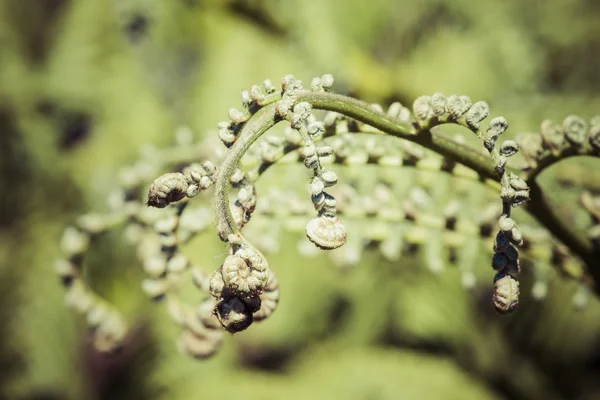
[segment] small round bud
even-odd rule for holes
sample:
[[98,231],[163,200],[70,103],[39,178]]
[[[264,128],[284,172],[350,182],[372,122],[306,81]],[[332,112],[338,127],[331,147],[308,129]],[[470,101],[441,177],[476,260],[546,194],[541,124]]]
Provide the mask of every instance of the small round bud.
[[510,245],[506,248],[505,253],[507,258],[511,261],[515,261],[517,260],[519,255],[518,250],[512,245]]
[[246,117],[245,117],[244,113],[234,108],[230,108],[228,115],[232,122],[237,123],[241,123],[246,121]]
[[565,140],[565,136],[562,131],[561,127],[550,120],[544,120],[540,127],[540,133],[542,137],[543,144],[545,148],[548,148],[556,151],[561,148],[564,144]]
[[154,300],[160,300],[167,292],[169,288],[169,285],[166,279],[145,279],[142,283],[142,290],[150,297]]
[[569,115],[563,122],[563,130],[567,139],[574,145],[580,145],[584,142],[587,135],[588,128],[585,120],[578,116],[574,115]]
[[503,202],[507,202],[512,203],[516,195],[516,191],[510,187],[501,187],[501,189],[500,196]]
[[297,104],[293,107],[293,111],[295,115],[297,115],[299,119],[304,121],[305,120],[309,117],[312,111],[312,106],[310,103],[306,102],[301,102]]
[[324,134],[325,132],[325,127],[323,123],[319,121],[313,121],[307,125],[307,131],[311,138],[316,138]]
[[210,280],[209,285],[209,289],[210,293],[213,297],[217,299],[221,297],[225,285],[221,271],[223,270],[220,268],[213,274]]
[[188,187],[187,181],[184,175],[180,173],[167,173],[154,180],[148,191],[148,200],[147,205],[152,207],[163,208],[169,204],[180,200],[184,198]]
[[270,94],[275,92],[277,90],[269,79],[265,79],[263,82],[263,86],[265,93]]
[[420,96],[414,101],[413,106],[413,112],[418,121],[423,122],[427,121],[434,116],[434,112],[430,102],[431,98],[428,96]]
[[265,271],[259,271],[251,268],[247,261],[241,257],[236,255],[226,257],[222,269],[222,276],[226,287],[233,292],[246,295],[255,292],[262,291],[266,283],[267,276]]
[[253,314],[239,297],[230,297],[232,298],[222,300],[217,304],[216,311],[216,315],[223,328],[230,333],[234,333],[242,331],[248,328],[253,323]]
[[281,82],[282,88],[282,89],[285,93],[287,90],[292,88],[296,80],[295,79],[293,75],[289,74],[283,77]]
[[321,84],[321,79],[318,77],[314,77],[311,81],[310,87],[312,88],[310,89],[316,92],[324,90]]
[[494,170],[498,175],[502,175],[504,173],[506,164],[507,162],[507,157],[500,155],[495,161],[494,166]]
[[431,98],[430,102],[431,104],[432,109],[435,116],[441,116],[446,113],[447,98],[441,93],[435,93]]
[[501,314],[505,314],[513,311],[518,307],[519,299],[519,282],[511,275],[501,271],[496,276],[494,279],[494,286],[493,301],[496,311]]
[[252,101],[256,102],[260,102],[264,97],[264,95],[260,87],[256,85],[253,85],[250,90],[249,95]]
[[186,196],[189,198],[192,198],[198,194],[199,190],[199,186],[197,185],[191,185],[187,188],[186,192]]
[[325,157],[329,156],[333,154],[333,148],[329,146],[321,146],[316,148],[316,152],[319,158],[320,157]]
[[452,95],[448,98],[446,108],[449,115],[452,119],[457,119],[461,117],[465,113],[468,111],[472,104],[471,99],[467,96],[462,96]]
[[521,246],[523,243],[522,233],[518,227],[514,227],[511,231],[511,241],[519,246]]
[[392,118],[395,119],[398,117],[402,108],[403,107],[401,103],[397,102],[393,102],[395,103],[390,104],[389,109],[388,107],[387,115]]
[[600,124],[596,125],[592,125],[589,131],[589,141],[591,145],[596,151],[600,151]]
[[507,231],[511,231],[516,225],[515,221],[513,219],[506,217],[502,217],[499,221],[499,226],[500,230],[505,232]]
[[146,273],[153,277],[157,278],[163,274],[166,270],[167,264],[165,258],[161,256],[157,255],[158,256],[151,256],[144,259],[143,264],[143,268]]
[[494,246],[494,251],[498,252],[505,251],[508,247],[510,243],[510,233],[501,231],[496,235]]
[[512,188],[517,191],[522,190],[528,190],[529,188],[527,184],[524,180],[513,174],[510,174],[509,179],[509,183]]
[[180,273],[184,271],[188,266],[188,261],[186,257],[182,254],[181,253],[174,255],[167,263],[167,268],[169,272],[176,273]]
[[249,107],[252,101],[252,100],[248,91],[242,91],[241,94],[241,102],[244,107],[247,108]]
[[62,237],[60,243],[60,247],[62,252],[68,257],[79,255],[83,253],[88,249],[89,243],[89,236],[76,228],[71,226],[70,226],[65,229]]
[[492,267],[493,269],[498,271],[503,269],[507,266],[508,262],[508,258],[504,252],[498,252],[493,255],[492,260]]
[[310,191],[312,196],[314,196],[318,195],[322,193],[325,187],[325,185],[322,179],[318,177],[314,177],[311,181],[310,186]]
[[346,234],[346,229],[342,222],[336,217],[331,217],[321,216],[311,220],[306,227],[306,234],[309,240],[321,249],[328,250],[334,249],[340,247],[345,244],[347,239]]
[[333,75],[329,74],[324,74],[321,78],[321,84],[323,88],[327,91],[328,90],[332,87],[334,83],[334,79]]
[[530,195],[529,190],[520,190],[515,192],[515,196],[512,200],[512,206],[515,207],[519,206],[529,201],[530,199]]
[[479,129],[480,122],[484,120],[489,114],[489,107],[487,103],[483,101],[479,101],[472,106],[466,113],[465,117],[465,121],[471,129]]
[[330,170],[325,170],[325,168],[322,172],[321,177],[326,187],[328,187],[332,186],[336,184],[338,180],[336,173]]
[[517,142],[513,140],[507,140],[502,143],[500,150],[500,154],[506,157],[509,157],[515,154],[519,151],[519,146]]
[[238,136],[235,136],[233,132],[226,128],[222,128],[218,130],[218,135],[221,140],[226,146],[232,144],[236,141],[237,137]]

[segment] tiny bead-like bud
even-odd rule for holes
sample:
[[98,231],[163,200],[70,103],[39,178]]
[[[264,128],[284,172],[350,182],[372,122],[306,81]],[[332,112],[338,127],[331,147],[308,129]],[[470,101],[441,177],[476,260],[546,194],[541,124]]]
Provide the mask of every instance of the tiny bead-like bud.
[[261,101],[264,97],[264,95],[261,89],[258,85],[253,85],[250,89],[249,95],[251,99],[251,100],[256,102]]
[[517,260],[519,255],[518,250],[512,245],[510,245],[506,248],[505,253],[507,258],[511,261],[515,261]]
[[68,257],[81,254],[86,251],[89,245],[89,236],[76,228],[71,226],[70,226],[65,229],[62,237],[60,243],[60,247],[63,253]]
[[512,200],[512,206],[514,207],[519,206],[529,201],[530,199],[530,195],[529,190],[520,190],[515,192],[515,196]]
[[515,310],[518,306],[519,300],[519,283],[513,276],[502,271],[499,271],[494,279],[494,286],[493,301],[496,311],[502,314],[505,314]]
[[310,103],[306,102],[301,102],[296,104],[293,108],[293,110],[294,114],[298,115],[301,120],[305,120],[308,118],[312,111],[312,106]]
[[517,142],[513,140],[507,140],[502,143],[502,144],[500,148],[500,154],[504,156],[509,157],[515,154],[519,151],[519,146]]
[[222,270],[218,269],[212,276],[210,280],[209,287],[210,294],[217,299],[221,297],[225,285],[222,274]]
[[246,295],[253,292],[261,291],[266,283],[266,274],[261,271],[253,270],[248,263],[248,262],[241,257],[236,255],[226,257],[222,269],[222,274],[225,285],[229,290]]
[[518,227],[514,227],[511,231],[511,241],[520,246],[524,243],[523,242],[522,234],[519,228]]
[[316,150],[318,157],[325,157],[329,156],[333,154],[333,148],[329,146],[319,146],[321,147],[317,147]]
[[501,135],[506,131],[508,127],[508,123],[504,117],[497,117],[491,120],[488,128],[484,136],[484,145],[489,152],[495,147],[495,143],[500,135]]
[[330,250],[340,247],[345,244],[347,239],[346,234],[346,229],[342,222],[336,217],[331,217],[321,216],[311,220],[306,227],[306,234],[310,241],[314,243],[318,247],[325,250]]
[[281,79],[281,88],[284,92],[291,88],[296,80],[296,78],[294,78],[294,75],[288,74]]
[[369,109],[378,113],[383,114],[383,109],[381,105],[376,103],[373,103],[368,106]]
[[311,81],[310,88],[311,86],[311,90],[316,91],[320,91],[323,89],[321,83],[321,79],[318,77],[314,77]]
[[155,300],[159,300],[165,295],[169,288],[169,285],[166,279],[147,279],[142,282],[142,290],[150,297]]
[[248,328],[253,323],[253,314],[239,297],[232,297],[218,302],[216,309],[216,315],[223,328],[230,333],[234,333],[242,331]]
[[489,105],[483,101],[479,101],[474,104],[466,113],[465,117],[465,121],[470,128],[474,129],[478,129],[480,122],[484,120],[489,114]]
[[549,120],[544,120],[541,124],[540,128],[540,132],[542,139],[544,147],[549,148],[553,150],[557,150],[562,147],[565,141],[565,136],[562,131],[562,127]]
[[247,108],[251,103],[252,100],[248,91],[242,91],[241,94],[241,102],[243,106]]
[[499,251],[503,251],[507,249],[510,243],[510,233],[501,231],[497,233],[495,240],[494,247],[494,251],[499,252]]
[[329,74],[323,74],[321,78],[321,84],[325,90],[329,90],[333,85],[334,83],[334,79],[333,75]]
[[588,129],[586,121],[580,117],[575,115],[570,115],[564,119],[563,124],[563,128],[566,138],[572,143],[576,145],[580,145],[584,142],[587,135]]
[[309,169],[315,169],[317,168],[319,164],[319,160],[317,156],[315,155],[305,158],[304,163],[305,167]]
[[307,131],[308,133],[313,139],[320,136],[325,133],[325,128],[324,124],[320,121],[313,121],[307,125]]
[[507,163],[507,159],[506,157],[501,155],[495,160],[494,167],[495,172],[499,175],[501,175],[504,173],[506,164]]
[[528,190],[529,188],[527,184],[524,180],[513,174],[509,174],[509,183],[512,188],[517,191],[522,190]]
[[183,199],[187,190],[188,183],[184,175],[180,173],[167,173],[154,180],[148,191],[148,198],[147,205],[152,207],[163,208],[169,204]]
[[446,96],[441,93],[436,93],[431,97],[431,101],[430,101],[433,112],[435,116],[440,116],[446,113],[446,110],[447,100]]
[[463,96],[451,95],[447,100],[446,108],[448,113],[451,118],[456,119],[460,118],[462,115],[468,111],[472,104],[471,99],[467,96]]
[[506,272],[510,273],[511,274],[518,274],[520,271],[520,263],[518,258],[516,259],[510,259],[510,257],[508,263],[506,267]]
[[243,112],[240,111],[234,108],[231,108],[228,114],[230,119],[235,123],[240,123],[245,122],[246,118]]
[[189,198],[196,196],[199,190],[199,186],[197,185],[189,185],[186,191],[186,196]]
[[171,272],[178,273],[182,272],[189,266],[187,258],[182,254],[180,253],[172,257],[167,263],[167,269]]
[[492,261],[492,268],[495,270],[501,270],[505,268],[508,263],[508,258],[505,253],[501,252],[500,252],[493,254]]
[[388,116],[395,119],[396,118],[398,117],[402,108],[403,107],[401,103],[397,102],[393,102],[389,107],[387,113]]
[[322,179],[318,177],[314,177],[311,181],[310,186],[311,195],[315,196],[320,194],[324,191],[325,185]]
[[335,172],[330,170],[323,170],[321,176],[322,179],[325,185],[325,186],[329,187],[334,185],[338,182],[338,178]]
[[501,189],[500,196],[503,202],[512,202],[514,198],[516,195],[516,191],[510,187],[501,187]]
[[413,112],[418,121],[427,121],[433,117],[434,113],[430,102],[431,98],[428,96],[420,96],[414,101],[413,106]]
[[273,93],[277,90],[276,89],[272,83],[271,80],[267,79],[266,78],[263,82],[263,87],[266,93],[269,94]]
[[516,226],[516,225],[515,221],[511,218],[506,217],[499,219],[499,226],[500,230],[505,232],[510,231]]
[[593,125],[590,127],[589,134],[589,141],[593,148],[597,150],[598,151],[600,151],[600,124],[596,124],[598,125]]
[[218,135],[224,144],[229,145],[235,142],[237,138],[237,136],[235,136],[233,132],[226,128],[222,128],[218,130]]

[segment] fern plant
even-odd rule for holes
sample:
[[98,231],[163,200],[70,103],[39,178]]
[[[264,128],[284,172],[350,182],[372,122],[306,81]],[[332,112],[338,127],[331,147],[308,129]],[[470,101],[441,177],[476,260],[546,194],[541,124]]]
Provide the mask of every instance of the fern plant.
[[[56,262],[56,270],[66,289],[67,304],[85,316],[100,350],[111,351],[120,345],[126,333],[126,321],[114,307],[93,292],[83,278],[83,261],[92,237],[124,224],[126,239],[138,247],[138,254],[149,277],[141,286],[152,299],[166,301],[171,318],[183,329],[177,344],[183,352],[199,359],[212,355],[220,346],[224,330],[235,334],[272,315],[279,300],[279,283],[264,254],[269,247],[261,235],[244,235],[245,228],[256,210],[265,218],[277,220],[304,219],[306,236],[317,248],[331,251],[353,240],[343,221],[360,219],[369,243],[376,242],[385,258],[398,262],[404,244],[426,247],[429,266],[434,270],[441,268],[440,249],[445,246],[462,267],[465,287],[474,285],[471,270],[479,248],[468,239],[475,236],[489,245],[494,289],[491,303],[501,315],[515,310],[519,302],[518,276],[523,258],[535,268],[537,264],[552,265],[581,285],[578,300],[582,305],[588,292],[596,292],[600,274],[600,198],[583,192],[580,201],[591,218],[590,230],[580,233],[555,208],[537,180],[543,170],[566,158],[577,156],[600,156],[600,116],[588,121],[572,114],[559,124],[544,120],[539,133],[523,135],[517,140],[498,140],[509,127],[505,117],[496,117],[485,123],[491,111],[485,101],[472,102],[468,96],[435,94],[416,98],[411,110],[395,102],[387,109],[331,92],[333,77],[328,74],[313,79],[307,89],[291,75],[284,76],[279,90],[268,80],[241,93],[242,110],[229,109],[229,120],[218,124],[218,136],[226,147],[211,142],[194,143],[188,130],[179,131],[177,144],[169,149],[148,151],[138,163],[122,172],[120,188],[110,195],[111,210],[105,214],[92,213],[81,216],[74,225],[66,228],[60,245],[65,258]],[[398,200],[393,190],[394,181],[381,178],[371,196],[362,197],[358,194],[365,176],[359,175],[347,183],[338,182],[337,170],[344,166],[364,166],[370,164],[383,168],[411,168],[437,171],[494,188],[500,200],[481,211],[479,222],[460,219],[460,202],[450,202],[440,215],[428,215],[420,205],[427,202],[427,194],[416,183],[409,197]],[[304,202],[283,192],[262,197],[267,207],[257,209],[257,181],[272,165],[302,162],[311,175],[307,185],[310,201]],[[205,274],[187,258],[181,247],[199,233],[215,226],[219,237],[227,246],[227,255],[213,274]],[[186,304],[179,298],[177,288],[187,270],[204,298],[196,308]],[[461,136],[449,137],[443,128],[452,123],[472,132],[482,144],[481,151],[467,146]],[[516,224],[511,210],[519,205],[535,218],[544,229]],[[192,208],[192,199],[214,187],[213,204]],[[541,274],[532,291],[535,298],[545,297],[546,288]],[[388,229],[404,221],[423,229],[408,231]],[[281,135],[265,135],[280,122],[286,126]],[[368,232],[368,225],[384,223],[384,231]],[[524,160],[519,164],[508,160],[520,151]],[[357,260],[357,253],[347,253],[346,263]],[[233,205],[229,194],[232,187],[237,191]],[[167,168],[172,172],[157,176]]]

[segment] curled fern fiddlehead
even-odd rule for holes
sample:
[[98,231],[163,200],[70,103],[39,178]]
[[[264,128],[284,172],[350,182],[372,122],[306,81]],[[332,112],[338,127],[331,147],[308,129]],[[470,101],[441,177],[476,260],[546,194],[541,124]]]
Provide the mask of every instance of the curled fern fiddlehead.
[[[77,227],[67,229],[61,245],[66,259],[57,263],[57,271],[68,289],[67,298],[71,305],[87,315],[90,325],[96,329],[99,346],[107,350],[117,347],[125,332],[125,324],[115,308],[91,293],[80,277],[81,261],[91,237],[119,224],[128,224],[128,234],[139,247],[144,269],[149,276],[141,288],[156,301],[166,299],[170,316],[183,329],[177,345],[183,352],[197,358],[209,357],[221,346],[222,328],[233,333],[246,329],[254,322],[268,318],[275,310],[279,300],[279,284],[263,253],[242,233],[255,213],[258,200],[256,181],[271,166],[288,162],[301,162],[311,173],[308,185],[314,216],[302,204],[295,208],[289,203],[260,214],[268,218],[305,217],[305,235],[318,249],[333,250],[351,244],[344,263],[356,263],[362,251],[361,240],[352,240],[342,219],[376,218],[384,223],[383,229],[363,233],[378,244],[385,257],[397,261],[404,241],[416,246],[425,245],[431,271],[438,271],[443,263],[439,255],[442,244],[454,252],[461,248],[462,261],[472,262],[475,247],[464,246],[466,236],[492,239],[491,265],[495,272],[492,302],[500,313],[512,312],[519,304],[519,285],[517,278],[521,258],[551,262],[584,285],[574,301],[581,305],[597,276],[597,270],[563,266],[577,263],[571,250],[589,265],[593,256],[590,249],[597,236],[592,232],[587,240],[573,239],[569,250],[561,250],[562,264],[542,255],[538,250],[549,247],[519,226],[511,216],[511,208],[525,204],[543,204],[541,208],[527,207],[558,239],[564,239],[569,233],[560,217],[549,211],[535,178],[546,167],[564,158],[576,155],[599,155],[598,118],[592,119],[589,124],[579,117],[569,116],[560,127],[545,121],[540,133],[521,140],[497,141],[509,127],[504,117],[495,117],[486,125],[490,110],[486,102],[474,102],[466,96],[436,94],[416,99],[411,110],[395,102],[385,112],[381,106],[366,104],[352,98],[332,93],[333,77],[327,74],[312,80],[308,90],[291,75],[284,76],[280,91],[268,80],[241,93],[242,110],[229,109],[229,121],[218,123],[218,136],[227,149],[216,160],[199,162],[193,154],[186,168],[159,176],[150,186],[146,201],[148,206],[167,209],[163,216],[147,216],[139,201],[122,202],[107,215],[95,219],[91,216],[81,219]],[[364,198],[356,208],[357,189],[345,184],[338,185],[338,175],[330,166],[358,166],[368,164],[387,168],[406,167],[437,171],[485,183],[498,191],[501,199],[500,211],[485,212],[478,224],[461,224],[460,207],[448,203],[441,216],[426,215],[420,205],[426,197],[416,188],[409,197],[396,204],[385,184],[378,186],[376,198]],[[181,252],[180,245],[210,225],[210,215],[190,210],[189,203],[214,185],[214,200],[218,236],[227,245],[227,253],[221,266],[210,276],[198,270]],[[174,289],[186,271],[205,297],[196,309],[181,303]],[[445,124],[457,124],[476,134],[489,156],[466,147],[461,138],[449,138],[435,128]],[[520,151],[528,164],[522,173],[507,166],[509,159]],[[470,269],[463,266],[461,270],[464,287],[472,287],[475,280]],[[381,144],[382,134],[405,141],[397,148]],[[282,136],[262,136],[278,123],[287,124]],[[164,158],[163,165],[185,161],[182,152]],[[141,180],[130,173],[125,190],[139,188]],[[385,224],[396,224],[400,221],[414,224],[414,229],[388,229]],[[546,294],[541,277],[533,295],[540,299]],[[255,165],[247,169],[242,160],[245,155],[255,157]],[[355,142],[354,133],[370,134],[369,140]],[[317,118],[316,110],[329,111],[321,122]],[[433,229],[436,247],[428,239],[428,229]],[[588,210],[594,209],[587,197],[581,201]],[[232,205],[229,196],[230,187],[237,191]],[[336,184],[338,199],[329,193]],[[289,216],[280,210],[293,210]],[[267,194],[260,201],[270,201]],[[531,244],[518,250],[526,242]]]

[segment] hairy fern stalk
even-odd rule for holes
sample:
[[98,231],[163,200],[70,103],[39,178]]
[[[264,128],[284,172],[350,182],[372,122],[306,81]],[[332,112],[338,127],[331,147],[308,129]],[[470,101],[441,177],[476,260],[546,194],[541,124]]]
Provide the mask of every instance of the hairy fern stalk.
[[[227,149],[223,152],[209,144],[194,144],[186,134],[180,134],[177,146],[151,154],[152,167],[124,169],[121,188],[110,196],[111,210],[105,214],[92,213],[81,216],[74,225],[66,228],[60,244],[64,257],[56,262],[56,270],[66,289],[67,304],[86,317],[98,349],[109,352],[119,347],[127,331],[124,319],[113,306],[93,293],[82,277],[83,260],[92,237],[124,224],[127,240],[138,247],[138,253],[148,277],[141,286],[151,298],[166,301],[171,318],[182,328],[178,343],[182,352],[197,358],[207,358],[219,350],[224,330],[233,333],[246,329],[254,322],[266,319],[275,311],[279,298],[279,283],[265,256],[242,231],[255,211],[258,198],[255,183],[272,165],[299,162],[311,173],[309,188],[311,207],[299,199],[264,198],[272,205],[262,214],[266,218],[306,218],[305,236],[319,249],[330,250],[342,247],[349,238],[343,221],[347,218],[373,217],[390,225],[400,222],[451,233],[441,244],[412,232],[392,231],[369,238],[379,243],[383,256],[397,262],[403,242],[428,244],[433,250],[442,245],[472,253],[462,263],[473,260],[473,250],[464,244],[466,236],[489,237],[493,253],[491,260],[494,286],[492,302],[498,313],[510,313],[518,307],[520,259],[526,257],[536,263],[551,264],[580,284],[582,294],[599,290],[600,198],[584,191],[580,201],[592,219],[588,232],[577,232],[557,213],[536,179],[544,169],[570,156],[600,156],[600,116],[588,121],[569,115],[560,125],[544,120],[539,133],[522,136],[519,140],[498,140],[509,127],[505,117],[495,117],[484,123],[491,111],[484,101],[473,102],[466,96],[436,94],[416,98],[411,110],[395,102],[388,109],[330,92],[334,78],[328,74],[313,79],[307,89],[291,75],[283,77],[280,90],[268,80],[241,93],[242,110],[231,108],[228,121],[218,123],[218,135]],[[332,167],[369,164],[384,167],[408,167],[437,171],[489,185],[498,192],[501,201],[482,212],[481,221],[461,223],[457,203],[449,204],[440,216],[425,215],[419,206],[425,199],[417,184],[410,197],[399,203],[385,181],[377,185],[375,195],[362,199],[353,185],[340,183],[338,200],[329,191],[339,180]],[[213,187],[217,234],[229,250],[220,267],[210,276],[193,266],[180,247],[200,232],[212,228],[214,219],[204,206],[191,210],[191,199]],[[183,303],[174,290],[187,271],[204,298],[196,308]],[[483,152],[465,146],[461,137],[451,138],[435,127],[455,123],[474,133],[481,143]],[[512,208],[522,205],[546,230],[520,227],[511,216]],[[526,163],[510,168],[507,161],[520,150]],[[533,287],[533,297],[544,297],[547,289],[541,279]],[[282,135],[264,135],[279,122],[287,125]],[[474,281],[467,267],[463,274],[463,285],[470,287]],[[353,133],[369,134],[370,140],[359,143],[353,140]],[[388,136],[398,138],[395,146],[381,144]],[[149,191],[142,202],[135,196],[141,189]],[[315,110],[327,111],[322,121],[317,118]],[[149,207],[166,209],[161,213],[148,213]],[[155,178],[159,171],[169,168],[174,171]],[[230,200],[230,188],[237,190],[233,205]],[[242,164],[243,157],[254,159],[252,163]]]

